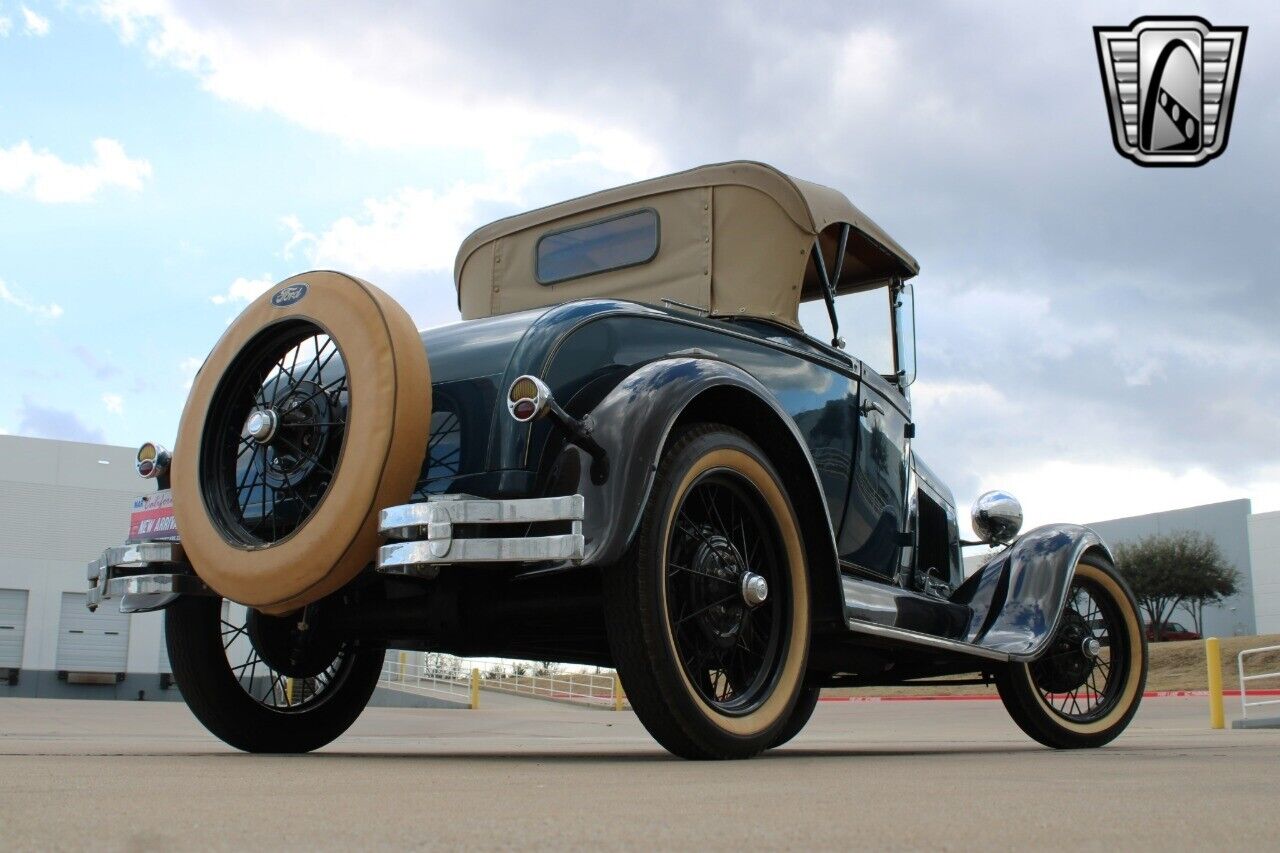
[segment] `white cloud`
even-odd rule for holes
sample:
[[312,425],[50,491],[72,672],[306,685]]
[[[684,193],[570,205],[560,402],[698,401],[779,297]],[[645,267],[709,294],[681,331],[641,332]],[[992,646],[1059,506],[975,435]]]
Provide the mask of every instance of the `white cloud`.
[[570,157],[547,159],[509,169],[495,170],[492,178],[482,182],[456,182],[443,191],[405,187],[386,197],[365,199],[359,214],[343,216],[318,231],[311,230],[296,213],[280,219],[291,234],[281,252],[286,261],[300,254],[312,267],[340,269],[367,276],[451,271],[460,242],[475,228],[494,218],[489,208],[499,208],[505,214],[530,207],[531,188],[554,176],[584,172],[601,165],[591,152],[583,152]]
[[88,202],[101,190],[113,186],[136,191],[141,189],[145,180],[151,176],[152,170],[149,161],[128,157],[119,141],[107,138],[99,138],[93,142],[94,159],[82,165],[69,164],[47,150],[36,150],[25,140],[6,149],[0,149],[0,192],[25,195],[45,203]]
[[[399,22],[384,26],[366,18],[350,25],[365,30],[357,35],[341,24],[316,31],[310,13],[255,28],[270,16],[216,20],[217,14],[180,12],[169,0],[102,0],[99,13],[116,28],[125,43],[143,40],[150,55],[195,75],[213,96],[254,109],[268,110],[308,129],[377,148],[425,147],[469,153],[483,152],[489,163],[503,165],[525,162],[532,145],[539,140],[568,138],[607,168],[633,174],[653,174],[662,164],[657,147],[634,134],[575,112],[552,108],[514,96],[510,90],[493,92],[464,71],[473,58],[444,39],[435,39]],[[288,26],[291,36],[281,39],[278,26]]]
[[[978,492],[999,488],[1014,494],[1022,503],[1026,517],[1025,529],[1053,522],[1085,523],[1241,498],[1254,498],[1254,512],[1274,506],[1280,499],[1275,470],[1257,480],[1230,482],[1200,467],[1181,469],[1165,468],[1144,462],[1111,461],[1104,463],[1086,463],[1052,459],[1030,467],[993,472],[981,478]],[[975,496],[961,496],[962,514],[967,521],[967,502]]]
[[518,186],[459,184],[442,193],[421,189],[405,188],[384,199],[366,199],[359,215],[341,217],[319,233],[308,232],[297,216],[284,217],[283,222],[293,233],[284,249],[286,260],[299,250],[314,266],[356,270],[362,274],[451,270],[459,243],[477,223],[479,205],[484,202],[513,201],[519,197]]
[[101,398],[104,405],[108,412],[118,415],[123,415],[123,398],[120,394],[104,393]]
[[6,285],[4,281],[0,279],[0,303],[4,303],[15,307],[30,315],[43,319],[54,320],[62,316],[64,312],[61,306],[56,303],[39,304],[15,293]]
[[10,18],[0,15],[0,38],[6,37],[10,34],[12,27],[12,22]]
[[50,28],[50,23],[48,19],[43,17],[24,5],[20,8],[24,19],[24,30],[26,34],[38,37],[42,37],[48,35]]
[[183,389],[188,390],[192,387],[195,376],[203,364],[204,359],[199,357],[187,357],[180,361],[177,368],[183,380]]
[[225,294],[218,294],[211,297],[213,303],[219,305],[231,303],[249,303],[268,289],[277,281],[269,274],[264,274],[260,277],[255,279],[239,277],[234,280]]
[[832,76],[833,86],[838,97],[855,99],[861,102],[882,100],[892,97],[891,90],[884,85],[884,80],[899,77],[902,52],[900,44],[891,34],[879,29],[872,28],[863,30],[855,29],[846,34],[837,52],[839,60]]
[[29,396],[24,395],[18,410],[19,421],[16,432],[21,435],[94,443],[103,443],[104,434],[100,427],[84,422],[76,411],[42,405]]

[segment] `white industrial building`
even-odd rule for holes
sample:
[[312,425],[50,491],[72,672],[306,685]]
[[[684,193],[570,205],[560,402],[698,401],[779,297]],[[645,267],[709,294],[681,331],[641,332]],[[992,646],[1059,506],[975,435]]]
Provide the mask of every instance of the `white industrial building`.
[[[122,615],[113,600],[92,614],[84,606],[87,587],[86,566],[107,546],[124,542],[133,499],[152,488],[134,470],[135,449],[81,443],[0,435],[0,696],[178,700],[164,646],[162,613]],[[1118,540],[1168,529],[1201,529],[1215,536],[1242,575],[1242,590],[1211,623],[1206,609],[1206,628],[1222,634],[1280,633],[1280,511],[1250,515],[1248,501],[1235,501],[1094,524],[1105,538]]]
[[1253,570],[1254,604],[1257,632],[1261,634],[1280,633],[1280,511],[1250,515],[1249,522],[1250,557]]
[[178,699],[163,644],[163,613],[123,615],[113,603],[91,614],[85,607],[86,567],[108,545],[124,543],[133,499],[151,487],[133,469],[137,449],[0,435],[0,696],[115,698]]

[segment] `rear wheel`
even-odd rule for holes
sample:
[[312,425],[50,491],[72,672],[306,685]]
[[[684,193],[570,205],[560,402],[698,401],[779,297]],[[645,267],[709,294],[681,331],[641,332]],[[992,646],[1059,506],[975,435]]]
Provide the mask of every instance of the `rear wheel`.
[[696,759],[749,757],[773,745],[783,730],[802,690],[810,627],[807,575],[798,524],[781,479],[762,451],[743,434],[720,426],[700,425],[675,436],[664,455],[629,563],[606,572],[604,589],[610,645],[627,695],[641,722],[664,747],[679,756]]
[[1011,664],[997,676],[997,686],[1005,707],[1022,730],[1038,742],[1054,748],[1082,748],[1102,746],[1118,736],[1129,724],[1141,701],[1147,670],[1147,646],[1134,597],[1107,557],[1089,553],[1078,563],[1055,639],[1040,659],[1028,664]]
[[215,597],[182,597],[166,610],[165,623],[167,646],[175,682],[193,713],[211,733],[235,748],[250,752],[298,753],[312,751],[336,739],[355,721],[369,700],[381,672],[384,649],[341,639],[325,631],[319,604],[287,617],[273,617]]

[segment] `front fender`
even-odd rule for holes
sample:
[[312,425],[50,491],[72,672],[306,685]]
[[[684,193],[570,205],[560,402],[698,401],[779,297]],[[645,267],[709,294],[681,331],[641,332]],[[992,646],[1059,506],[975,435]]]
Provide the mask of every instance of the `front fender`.
[[1096,549],[1111,559],[1110,551],[1097,533],[1086,527],[1068,524],[1054,524],[1037,528],[1023,535],[958,588],[950,600],[970,606],[972,614],[967,630],[966,642],[1008,654],[1012,661],[1027,662],[1038,658],[1055,634],[1078,562],[1088,551]]

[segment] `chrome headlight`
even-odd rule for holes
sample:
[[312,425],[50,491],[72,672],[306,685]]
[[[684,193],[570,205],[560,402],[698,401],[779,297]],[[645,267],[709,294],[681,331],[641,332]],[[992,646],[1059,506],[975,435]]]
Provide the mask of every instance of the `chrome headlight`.
[[1007,492],[996,490],[984,493],[975,500],[971,513],[971,521],[974,532],[981,540],[990,544],[1008,544],[1016,537],[1023,523],[1023,511],[1019,501]]

